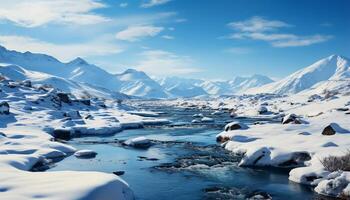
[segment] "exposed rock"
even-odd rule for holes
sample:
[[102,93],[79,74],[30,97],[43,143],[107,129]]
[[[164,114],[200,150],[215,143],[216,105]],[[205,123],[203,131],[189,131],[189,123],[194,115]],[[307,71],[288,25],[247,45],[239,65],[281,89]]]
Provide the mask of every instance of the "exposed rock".
[[216,141],[222,143],[226,142],[230,140],[230,137],[226,136],[222,136],[220,135],[216,137]]
[[57,95],[60,101],[66,103],[71,103],[71,101],[68,94],[66,93],[59,92],[58,94],[57,92]]
[[125,174],[125,171],[116,171],[112,173],[116,175],[118,176],[121,176]]
[[57,139],[67,140],[71,139],[71,131],[67,129],[54,129],[53,132],[53,137]]
[[0,102],[0,114],[5,114],[6,115],[10,114],[10,104],[9,106],[8,102],[4,101],[5,102]]
[[32,82],[29,80],[24,80],[23,82],[22,80],[22,85],[26,87],[32,87]]
[[343,111],[344,112],[349,110],[349,108],[345,107],[341,108],[338,108],[335,110],[339,111]]
[[293,153],[291,158],[288,160],[284,162],[279,164],[279,166],[284,167],[289,167],[304,166],[305,161],[307,161],[311,160],[311,157],[309,153],[307,152],[297,152]]
[[258,113],[260,114],[264,114],[268,112],[268,109],[264,106],[260,106],[258,109]]
[[224,129],[226,132],[229,131],[240,129],[246,129],[249,127],[245,125],[245,124],[237,122],[232,122],[228,124],[224,127]]
[[90,99],[81,99],[77,101],[88,106],[92,105],[91,104],[91,103]]
[[68,117],[72,119],[81,119],[81,115],[80,115],[79,111],[69,111],[64,113],[64,117]]
[[333,125],[329,125],[323,129],[322,134],[323,135],[335,135],[336,132],[332,126]]
[[289,123],[296,124],[301,124],[301,122],[295,114],[290,114],[286,115],[286,116],[282,118],[282,122],[280,123],[285,124],[291,124]]

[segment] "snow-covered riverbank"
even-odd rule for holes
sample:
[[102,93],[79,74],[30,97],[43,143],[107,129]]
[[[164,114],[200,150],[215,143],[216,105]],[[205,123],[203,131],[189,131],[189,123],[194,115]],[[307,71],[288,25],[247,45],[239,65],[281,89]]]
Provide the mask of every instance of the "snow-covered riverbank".
[[59,139],[68,139],[77,135],[94,134],[114,134],[126,128],[141,128],[146,123],[165,123],[166,119],[157,119],[129,114],[128,111],[134,109],[116,102],[93,99],[89,100],[79,100],[50,88],[36,88],[28,82],[15,82],[5,79],[1,83],[1,102],[8,102],[1,105],[0,124],[0,193],[2,199],[35,199],[39,198],[52,199],[134,199],[133,194],[127,183],[117,176],[111,173],[67,171],[53,172],[28,172],[35,166],[47,163],[52,159],[62,158],[73,153],[78,150],[63,143],[55,141],[55,137]]
[[324,168],[321,162],[325,157],[332,156],[341,156],[347,153],[350,148],[350,99],[348,93],[338,94],[305,95],[301,94],[292,96],[264,95],[238,96],[234,97],[212,99],[171,100],[163,102],[168,105],[179,106],[186,108],[198,107],[204,109],[209,108],[221,110],[223,112],[230,113],[233,118],[238,117],[270,118],[281,122],[275,123],[257,123],[248,127],[243,124],[237,123],[232,123],[221,133],[217,135],[217,140],[221,142],[223,147],[235,153],[244,155],[239,166],[291,168],[289,179],[298,183],[312,185],[316,187],[315,191],[323,195],[336,196],[349,195],[350,181],[348,177],[348,172],[342,172],[332,173]]

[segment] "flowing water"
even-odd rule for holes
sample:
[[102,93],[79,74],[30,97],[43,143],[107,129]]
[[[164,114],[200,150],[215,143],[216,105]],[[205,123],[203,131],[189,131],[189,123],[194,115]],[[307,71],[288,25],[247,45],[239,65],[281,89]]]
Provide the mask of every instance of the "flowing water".
[[[288,181],[288,171],[282,170],[241,168],[237,166],[240,158],[228,152],[216,144],[215,137],[223,128],[224,124],[231,120],[227,114],[213,116],[209,110],[183,109],[153,107],[149,109],[165,112],[161,116],[173,121],[173,125],[147,127],[143,129],[125,130],[112,136],[104,137],[98,136],[75,138],[67,143],[79,149],[90,149],[95,151],[99,154],[93,159],[81,159],[71,156],[53,165],[48,171],[71,170],[88,171],[92,170],[110,173],[117,171],[126,172],[121,177],[127,182],[133,190],[137,199],[153,200],[176,199],[186,200],[205,199],[245,199],[257,194],[264,196],[270,195],[274,199],[312,199],[316,198],[310,188]],[[137,149],[121,145],[121,141],[138,136],[145,136],[153,140],[154,145],[147,149]],[[215,123],[191,125],[192,117],[194,113],[202,113],[215,119]],[[257,121],[262,121],[273,123],[268,119],[260,119],[243,118],[237,119],[249,125]]]

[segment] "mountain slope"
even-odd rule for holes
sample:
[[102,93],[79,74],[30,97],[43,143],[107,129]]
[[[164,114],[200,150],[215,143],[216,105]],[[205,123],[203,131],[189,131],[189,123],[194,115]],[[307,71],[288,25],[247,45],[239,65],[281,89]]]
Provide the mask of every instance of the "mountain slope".
[[116,74],[115,76],[120,82],[120,89],[119,91],[126,94],[134,96],[152,98],[167,98],[168,96],[162,87],[155,81],[143,72],[132,69],[129,69],[124,72],[120,74]]
[[243,93],[247,90],[251,88],[262,86],[273,82],[273,80],[266,76],[256,74],[250,77],[236,77],[233,82],[230,82],[230,84],[233,89],[234,93]]
[[100,97],[110,99],[118,98],[119,99],[124,99],[129,98],[125,95],[117,92],[113,92],[104,88],[102,88],[83,83],[81,83],[55,76],[47,74],[42,72],[38,72],[25,69],[19,66],[15,65],[0,64],[0,74],[12,80],[18,81],[31,80],[32,84],[45,85],[49,85],[60,90],[65,92],[70,93],[80,98],[85,97]]
[[0,45],[0,62],[5,63],[12,64],[24,67],[26,69],[34,71],[42,72],[67,79],[86,83],[109,89],[109,90],[118,91],[120,83],[118,79],[115,78],[115,76],[96,66],[88,63],[84,60],[80,58],[78,58],[68,63],[63,63],[53,57],[43,54],[34,53],[28,52],[23,53],[15,51],[10,51]]
[[349,64],[349,60],[344,57],[336,55],[332,55],[320,60],[311,65],[300,70],[294,73],[279,81],[261,87],[249,89],[246,93],[267,93],[288,94],[292,94],[307,90],[314,90],[314,92],[319,93],[321,90],[328,89],[342,88],[349,84],[350,75]]
[[173,97],[193,97],[205,95],[209,95],[208,94],[202,87],[196,86],[204,81],[196,79],[191,79],[175,77],[167,77],[157,80],[160,85]]

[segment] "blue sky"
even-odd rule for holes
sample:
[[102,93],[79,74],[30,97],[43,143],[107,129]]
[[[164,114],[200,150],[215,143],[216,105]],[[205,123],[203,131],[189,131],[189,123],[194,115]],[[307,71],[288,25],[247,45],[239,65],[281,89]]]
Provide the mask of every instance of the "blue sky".
[[0,44],[10,49],[37,52],[50,54],[65,62],[79,56],[113,73],[117,73],[131,67],[142,70],[154,76],[167,76],[172,75],[197,78],[220,79],[229,79],[239,75],[262,74],[277,78],[283,77],[324,57],[334,54],[339,54],[350,58],[350,1],[342,0],[201,0],[133,0],[128,1],[106,0],[29,0],[1,0],[0,15]]

